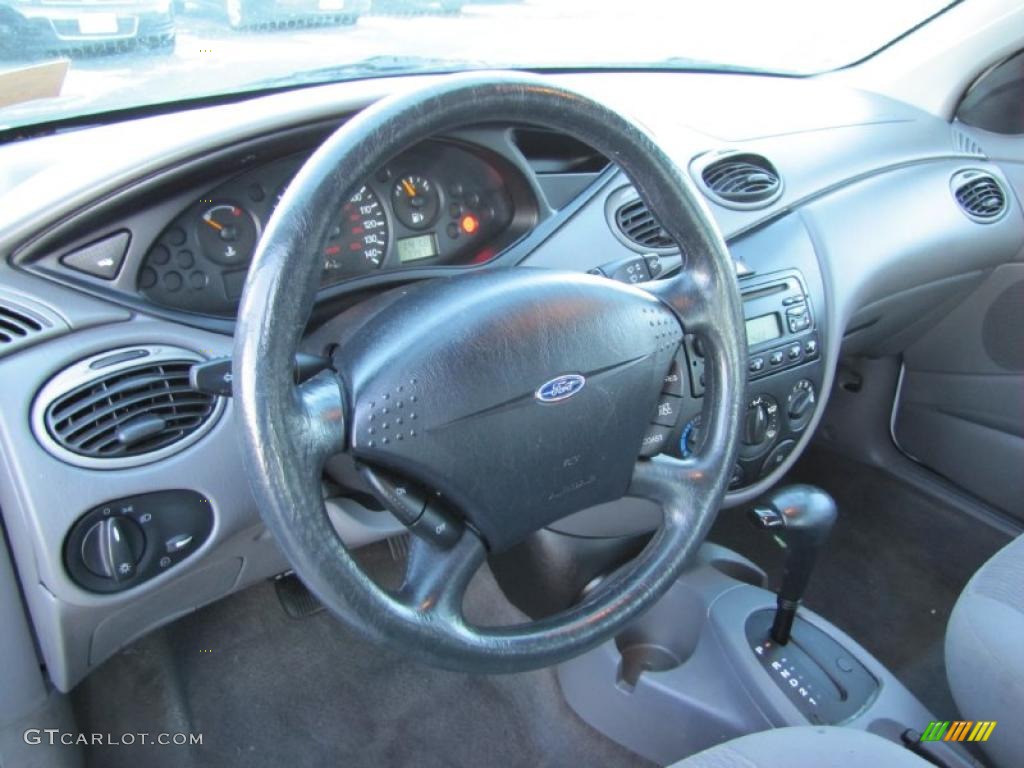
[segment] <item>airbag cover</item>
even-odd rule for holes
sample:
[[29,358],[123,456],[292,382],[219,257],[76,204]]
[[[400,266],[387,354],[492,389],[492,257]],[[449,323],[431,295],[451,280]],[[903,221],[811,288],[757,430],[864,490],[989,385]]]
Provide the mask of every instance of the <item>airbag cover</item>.
[[437,491],[481,533],[493,551],[503,549],[541,527],[579,509],[622,497],[626,492],[645,430],[655,410],[664,375],[683,336],[674,313],[646,292],[601,277],[515,267],[431,281],[382,297],[376,309],[363,306],[357,328],[350,327],[335,364],[344,381],[352,404],[350,450],[357,460],[389,469]]

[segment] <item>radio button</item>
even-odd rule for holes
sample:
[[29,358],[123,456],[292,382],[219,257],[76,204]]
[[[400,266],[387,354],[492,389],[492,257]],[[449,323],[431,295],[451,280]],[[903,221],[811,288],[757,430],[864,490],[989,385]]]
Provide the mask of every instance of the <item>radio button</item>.
[[748,365],[748,370],[752,373],[756,373],[762,371],[765,366],[765,361],[763,357],[750,358]]
[[802,309],[796,310],[787,310],[787,320],[788,328],[791,333],[797,333],[807,329],[810,325],[810,317],[806,310]]
[[804,342],[804,353],[807,358],[812,358],[817,355],[818,347],[818,343],[816,339],[809,339]]
[[803,349],[801,344],[797,343],[792,345],[788,347],[787,351],[787,355],[790,360],[796,360],[800,358]]
[[775,350],[770,354],[769,359],[769,364],[773,366],[781,365],[783,363],[784,357],[782,350]]

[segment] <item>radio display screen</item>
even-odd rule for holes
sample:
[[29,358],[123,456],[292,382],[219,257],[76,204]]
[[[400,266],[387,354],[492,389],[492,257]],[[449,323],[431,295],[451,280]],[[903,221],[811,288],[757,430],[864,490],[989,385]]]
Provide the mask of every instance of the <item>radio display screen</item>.
[[746,330],[748,341],[748,346],[752,347],[762,343],[779,338],[782,334],[778,313],[771,313],[746,320]]

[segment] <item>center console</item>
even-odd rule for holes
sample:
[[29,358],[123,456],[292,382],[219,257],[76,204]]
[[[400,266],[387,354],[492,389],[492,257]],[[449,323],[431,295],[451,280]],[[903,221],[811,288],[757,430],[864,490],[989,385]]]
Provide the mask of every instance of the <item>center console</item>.
[[[775,611],[775,594],[759,586],[765,576],[757,567],[734,552],[706,543],[698,556],[698,563],[649,611],[616,638],[558,667],[559,681],[567,702],[584,721],[616,742],[659,765],[668,765],[711,746],[754,732],[785,726],[827,724],[866,730],[899,743],[906,729],[922,729],[935,718],[886,668],[852,638],[815,613],[801,609],[794,631],[797,640],[784,647],[764,648]],[[950,748],[943,763],[952,766],[973,766],[961,750]]]
[[723,547],[704,543],[694,564],[651,610],[627,627],[617,638],[559,666],[558,677],[566,700],[582,719],[611,739],[657,764],[667,765],[727,740],[771,728],[802,725],[825,725],[864,729],[906,746],[945,768],[966,768],[975,764],[959,745],[920,743],[919,731],[936,718],[866,649],[820,616],[799,606],[816,559],[837,515],[834,501],[824,492],[811,486],[797,485],[780,489],[750,512],[755,525],[785,547],[784,572],[777,595],[763,588],[766,576],[754,563]]
[[[810,422],[822,384],[821,332],[815,307],[800,271],[785,270],[741,282],[748,351],[747,410],[744,421],[740,454],[729,485],[731,491],[753,484],[781,465],[794,449],[801,434]],[[658,409],[644,438],[642,455],[652,456],[662,452],[684,459],[699,449],[702,440],[703,396],[709,385],[702,346],[697,338],[688,334],[666,379]]]

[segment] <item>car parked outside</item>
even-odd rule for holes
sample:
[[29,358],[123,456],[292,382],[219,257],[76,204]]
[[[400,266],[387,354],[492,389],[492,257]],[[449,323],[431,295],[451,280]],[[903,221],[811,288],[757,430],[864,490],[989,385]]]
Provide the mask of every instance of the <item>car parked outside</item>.
[[194,7],[181,2],[179,10],[186,9],[199,15],[212,16],[226,22],[233,29],[238,30],[256,27],[289,26],[298,23],[328,23],[346,25],[354,24],[359,17],[370,10],[372,0],[196,0]]
[[175,43],[175,15],[172,0],[0,0],[0,51],[8,58],[81,50],[120,49],[139,45],[162,52],[173,51]]

